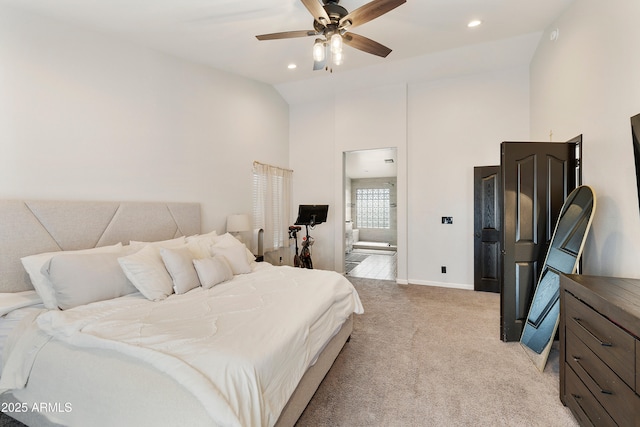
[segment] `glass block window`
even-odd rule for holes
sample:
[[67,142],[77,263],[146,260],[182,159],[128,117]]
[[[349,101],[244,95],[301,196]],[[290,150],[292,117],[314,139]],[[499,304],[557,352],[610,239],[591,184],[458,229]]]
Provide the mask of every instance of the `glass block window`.
[[365,228],[390,229],[390,189],[372,189],[360,188],[356,190],[356,223],[358,228]]

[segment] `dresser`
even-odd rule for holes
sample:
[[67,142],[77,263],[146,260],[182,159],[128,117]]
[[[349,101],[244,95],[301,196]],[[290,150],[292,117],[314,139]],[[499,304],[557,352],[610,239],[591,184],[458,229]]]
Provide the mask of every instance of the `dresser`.
[[582,426],[640,426],[640,295],[640,280],[580,275],[564,275],[560,281],[560,399],[569,408]]

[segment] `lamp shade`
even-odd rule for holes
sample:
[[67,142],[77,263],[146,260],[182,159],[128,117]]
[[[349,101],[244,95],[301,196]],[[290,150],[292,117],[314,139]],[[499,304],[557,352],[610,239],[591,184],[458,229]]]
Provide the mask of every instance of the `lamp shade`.
[[240,232],[247,231],[251,230],[251,223],[250,218],[248,214],[235,214],[227,216],[227,232]]

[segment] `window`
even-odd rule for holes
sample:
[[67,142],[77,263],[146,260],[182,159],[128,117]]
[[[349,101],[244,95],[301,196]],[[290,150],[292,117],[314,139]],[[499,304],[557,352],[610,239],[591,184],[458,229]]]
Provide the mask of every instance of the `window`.
[[255,228],[260,228],[264,230],[263,243],[265,252],[288,246],[288,229],[291,219],[291,181],[292,171],[277,167],[254,162],[253,169],[253,219]]
[[359,228],[367,228],[390,229],[390,189],[378,189],[374,188],[370,189],[362,188],[356,189],[356,223]]

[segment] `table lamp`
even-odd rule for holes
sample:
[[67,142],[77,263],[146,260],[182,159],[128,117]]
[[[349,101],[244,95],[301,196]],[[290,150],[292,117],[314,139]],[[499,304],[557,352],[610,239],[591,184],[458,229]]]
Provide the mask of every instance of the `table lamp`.
[[251,222],[250,218],[248,214],[232,214],[227,217],[227,232],[231,233],[235,237],[240,241],[244,243],[241,233],[251,230]]

